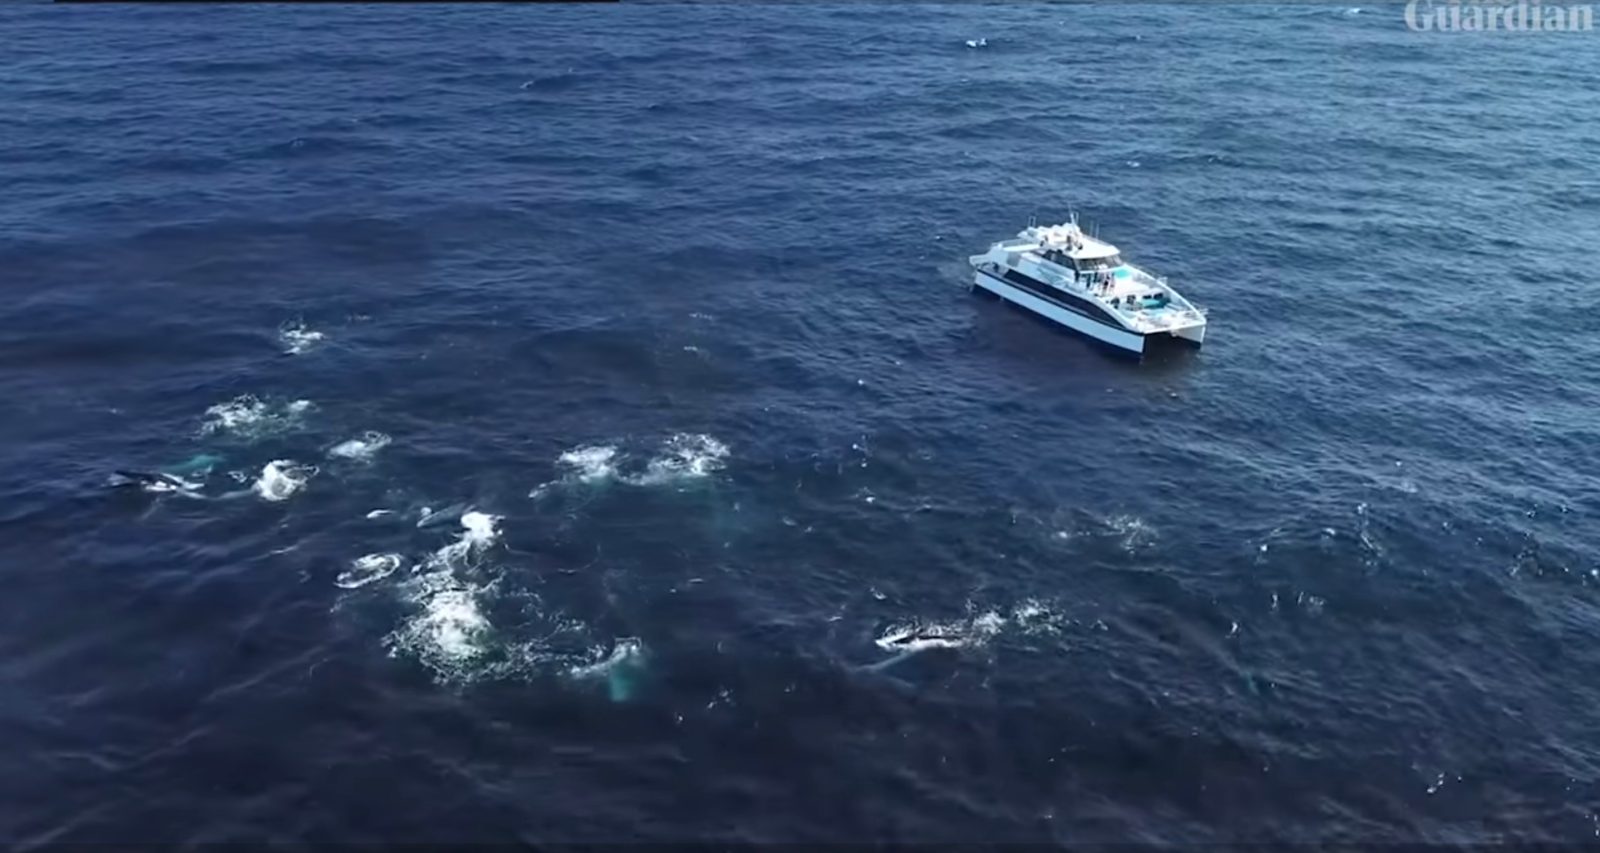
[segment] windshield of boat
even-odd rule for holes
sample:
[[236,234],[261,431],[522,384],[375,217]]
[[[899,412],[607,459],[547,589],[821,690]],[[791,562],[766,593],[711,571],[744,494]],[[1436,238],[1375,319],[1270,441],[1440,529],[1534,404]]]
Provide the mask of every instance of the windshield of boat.
[[1111,255],[1106,257],[1096,258],[1081,258],[1076,260],[1076,268],[1081,271],[1098,271],[1110,269],[1122,265],[1119,255]]

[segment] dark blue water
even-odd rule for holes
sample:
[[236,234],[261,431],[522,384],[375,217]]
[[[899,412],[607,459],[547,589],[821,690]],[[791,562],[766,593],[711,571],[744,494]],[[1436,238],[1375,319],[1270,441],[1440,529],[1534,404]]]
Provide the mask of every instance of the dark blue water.
[[[0,12],[0,285],[0,837],[8,841],[445,840],[1437,841],[1592,840],[1600,829],[1600,393],[1594,270],[1600,266],[1600,56],[1592,37],[1410,34],[1394,6],[877,6],[853,7],[8,8]],[[966,291],[966,255],[1070,206],[1212,313],[1205,350],[1140,366]],[[116,468],[179,472],[195,495],[107,487]]]

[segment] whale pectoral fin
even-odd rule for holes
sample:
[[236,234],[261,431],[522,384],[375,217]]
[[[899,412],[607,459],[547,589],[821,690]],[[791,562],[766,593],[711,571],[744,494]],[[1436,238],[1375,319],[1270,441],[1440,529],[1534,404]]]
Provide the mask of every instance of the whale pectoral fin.
[[177,487],[179,483],[175,478],[163,474],[123,469],[115,469],[112,474],[122,478],[123,482],[113,485],[161,485]]
[[881,673],[919,654],[925,649],[909,649],[900,652],[882,661],[864,665],[857,667],[857,671],[864,672]]

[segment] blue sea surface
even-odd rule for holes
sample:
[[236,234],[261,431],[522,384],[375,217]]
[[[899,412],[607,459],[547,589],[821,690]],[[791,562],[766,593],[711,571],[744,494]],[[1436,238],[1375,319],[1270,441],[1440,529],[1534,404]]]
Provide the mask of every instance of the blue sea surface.
[[[1600,307],[1600,43],[1595,35],[1408,32],[1397,5],[710,5],[706,6],[6,6],[0,17],[0,731],[0,836],[6,843],[308,841],[1593,842],[1600,833]],[[1135,364],[969,289],[968,254],[1072,208],[1211,313],[1204,349]],[[116,469],[170,472],[183,488],[116,487]]]

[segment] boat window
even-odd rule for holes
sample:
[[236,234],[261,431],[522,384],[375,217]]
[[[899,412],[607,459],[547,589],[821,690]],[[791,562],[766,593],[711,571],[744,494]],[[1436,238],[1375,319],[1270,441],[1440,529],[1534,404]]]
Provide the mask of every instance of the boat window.
[[1078,269],[1084,271],[1099,271],[1113,268],[1121,265],[1120,257],[1115,255],[1102,258],[1084,259],[1078,259],[1077,264]]

